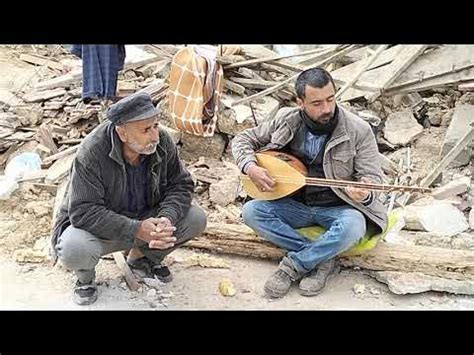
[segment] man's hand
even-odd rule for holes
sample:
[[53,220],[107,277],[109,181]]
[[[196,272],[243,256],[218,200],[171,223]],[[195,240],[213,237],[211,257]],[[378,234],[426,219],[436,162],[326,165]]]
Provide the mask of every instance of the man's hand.
[[[361,202],[368,198],[371,191],[366,189],[349,186],[345,188],[346,193],[348,194],[350,198],[357,202]],[[361,182],[366,183],[371,183],[371,180],[367,178],[363,177],[362,176],[361,181]]]
[[173,233],[176,229],[171,223],[169,219],[165,217],[159,218],[149,218],[145,220],[140,222],[139,228],[136,237],[149,243],[149,248],[160,249],[167,249],[174,246],[176,239],[173,235]]
[[260,167],[255,164],[253,164],[246,169],[246,173],[259,190],[263,192],[268,191],[272,191],[275,184],[274,180],[269,176],[267,169]]

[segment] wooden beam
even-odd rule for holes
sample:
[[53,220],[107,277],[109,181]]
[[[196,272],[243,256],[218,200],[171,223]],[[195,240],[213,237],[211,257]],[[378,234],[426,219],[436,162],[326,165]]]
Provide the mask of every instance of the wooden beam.
[[408,46],[404,46],[399,54],[386,70],[383,74],[374,85],[381,89],[375,92],[376,93],[366,95],[366,97],[369,102],[373,102],[396,80],[400,74],[404,72],[428,47],[428,45],[412,45]]
[[336,99],[340,98],[344,92],[352,86],[361,76],[375,61],[384,50],[387,49],[388,45],[382,45],[378,47],[376,51],[366,63],[361,67],[360,67],[359,71],[355,73],[352,79],[350,80],[336,93],[335,98]]
[[127,284],[132,291],[136,291],[140,286],[133,273],[125,260],[125,259],[122,252],[118,250],[118,252],[113,253],[113,257],[117,265],[121,271],[125,279]]
[[[266,96],[275,92],[284,87],[289,83],[296,79],[299,73],[294,75],[274,86],[258,93],[236,101],[231,104],[233,106],[246,102],[254,100],[260,97]],[[311,68],[315,68],[326,64],[344,55],[345,55],[351,51],[356,48],[356,45],[352,45],[346,47],[335,54],[329,57],[314,65],[309,66],[304,68],[306,70]]]
[[42,163],[46,165],[51,163],[58,159],[60,159],[69,155],[75,152],[77,152],[76,151],[80,145],[80,144],[73,146],[66,149],[65,150],[58,153],[45,158]]
[[457,156],[474,138],[474,129],[471,123],[471,128],[449,152],[445,156],[429,174],[421,181],[420,186],[423,187],[428,187],[435,181],[438,176]]
[[22,54],[21,54],[19,58],[19,59],[24,61],[30,63],[42,66],[46,66],[52,69],[58,70],[60,71],[64,70],[64,65],[61,63],[38,55]]
[[[400,245],[383,242],[379,242],[375,248],[357,256],[344,256],[340,258],[342,265],[350,267],[360,267],[366,269],[378,271],[397,271],[420,272],[434,276],[458,280],[474,280],[474,250],[457,250],[433,247]],[[211,251],[270,259],[278,259],[286,254],[283,250],[259,238],[248,226],[239,224],[209,223],[203,235],[188,242],[185,247],[192,247],[206,249]]]

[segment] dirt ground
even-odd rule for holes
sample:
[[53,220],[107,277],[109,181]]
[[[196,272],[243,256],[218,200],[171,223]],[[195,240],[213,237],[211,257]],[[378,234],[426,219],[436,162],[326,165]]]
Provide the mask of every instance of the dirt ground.
[[[91,306],[76,306],[71,298],[75,278],[73,273],[64,269],[60,264],[51,268],[46,259],[45,244],[49,231],[54,196],[44,190],[31,188],[26,185],[15,193],[8,201],[0,201],[0,286],[0,310],[54,310],[58,309],[123,310],[158,310],[162,309],[187,310],[254,310],[261,309],[274,310],[287,309],[310,310],[361,309],[383,310],[452,309],[474,309],[474,297],[455,295],[435,292],[400,296],[391,293],[386,285],[380,283],[358,270],[345,269],[329,282],[323,293],[315,297],[304,297],[298,294],[297,285],[282,300],[270,300],[263,295],[263,285],[276,266],[277,262],[226,255],[210,255],[228,268],[213,268],[198,266],[190,266],[189,260],[206,254],[190,249],[180,249],[170,255],[169,261],[174,277],[173,282],[152,287],[144,285],[136,293],[129,290],[111,256],[103,257],[97,268],[97,281],[99,285],[99,300]],[[222,296],[219,291],[219,282],[225,279],[231,280],[237,292],[233,297]],[[364,284],[365,292],[355,293]],[[18,260],[34,261],[35,257],[39,262],[22,262]]]

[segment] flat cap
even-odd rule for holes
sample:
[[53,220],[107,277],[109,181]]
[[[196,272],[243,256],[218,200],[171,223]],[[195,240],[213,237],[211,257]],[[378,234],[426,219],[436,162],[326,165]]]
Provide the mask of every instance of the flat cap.
[[137,121],[151,118],[159,114],[159,110],[154,106],[150,96],[146,93],[136,93],[122,99],[109,107],[107,114],[107,118],[115,124],[120,125],[129,122]]

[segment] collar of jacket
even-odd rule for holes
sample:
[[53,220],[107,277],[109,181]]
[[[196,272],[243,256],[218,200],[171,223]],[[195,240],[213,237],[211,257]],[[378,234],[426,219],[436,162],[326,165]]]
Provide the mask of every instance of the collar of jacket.
[[[326,146],[326,150],[327,150],[345,141],[349,140],[349,137],[347,133],[346,124],[345,110],[337,105],[336,104],[335,114],[337,117],[337,124]],[[299,129],[300,125],[304,124],[300,114],[300,110],[296,110],[294,114],[286,122],[292,133],[292,138],[295,133]]]
[[[122,143],[115,130],[115,127],[112,123],[109,127],[110,131],[111,149],[109,153],[109,157],[125,168],[125,163],[123,158],[122,147]],[[152,167],[163,160],[161,156],[167,154],[161,146],[160,142],[157,146],[156,153],[152,154],[152,158],[151,165]],[[160,141],[161,142],[161,138]]]

